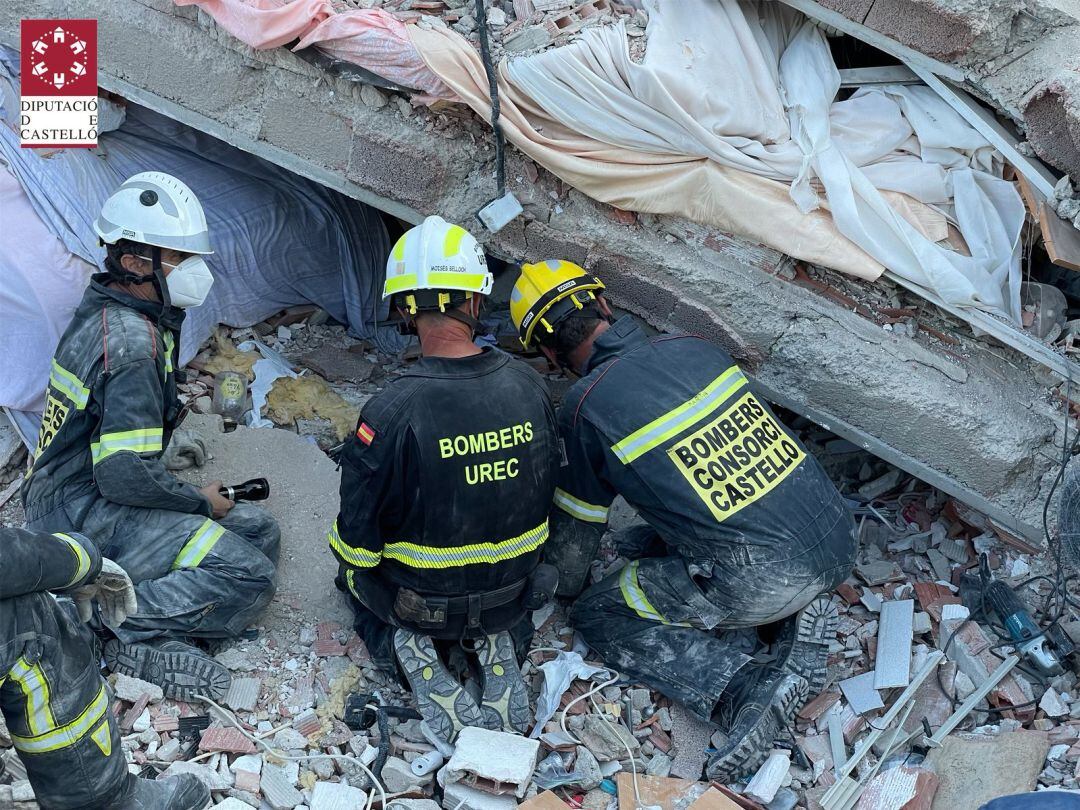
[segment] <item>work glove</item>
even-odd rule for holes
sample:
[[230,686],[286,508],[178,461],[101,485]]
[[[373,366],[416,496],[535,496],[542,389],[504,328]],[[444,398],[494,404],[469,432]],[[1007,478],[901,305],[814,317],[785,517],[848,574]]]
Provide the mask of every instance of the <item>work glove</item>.
[[101,571],[95,580],[73,590],[70,595],[76,604],[81,620],[86,623],[92,616],[92,602],[97,600],[102,620],[106,626],[115,629],[137,610],[137,600],[133,585],[128,575],[118,564],[103,557]]
[[178,430],[173,435],[170,443],[164,454],[164,461],[166,469],[174,472],[196,467],[202,467],[205,463],[207,456],[206,446],[202,438],[192,431],[188,430]]

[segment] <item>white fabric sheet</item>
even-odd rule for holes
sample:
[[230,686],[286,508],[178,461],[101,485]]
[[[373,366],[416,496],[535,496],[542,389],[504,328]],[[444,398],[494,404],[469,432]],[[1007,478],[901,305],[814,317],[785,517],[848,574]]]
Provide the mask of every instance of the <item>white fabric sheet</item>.
[[0,210],[3,216],[0,231],[0,381],[0,404],[16,410],[40,410],[52,356],[61,334],[82,296],[83,289],[95,267],[72,254],[40,219],[18,181],[10,172],[0,166]]
[[[597,140],[625,149],[709,158],[723,165],[791,183],[791,197],[804,213],[823,205],[830,210],[839,231],[889,269],[935,292],[952,304],[982,308],[1019,321],[1019,236],[1025,210],[1013,186],[1000,178],[1001,162],[989,144],[927,87],[892,86],[859,92],[837,103],[840,79],[823,33],[806,18],[780,3],[727,0],[644,1],[650,15],[647,52],[641,65],[630,60],[623,24],[592,27],[576,43],[532,56],[510,59],[507,75],[550,116]],[[899,191],[945,211],[963,236],[972,255],[964,256],[925,238],[886,205],[881,190]]]

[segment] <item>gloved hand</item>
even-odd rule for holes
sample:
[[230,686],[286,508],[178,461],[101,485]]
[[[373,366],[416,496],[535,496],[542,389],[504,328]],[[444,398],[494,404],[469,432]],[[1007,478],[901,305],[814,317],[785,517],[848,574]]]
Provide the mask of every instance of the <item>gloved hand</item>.
[[95,580],[72,591],[70,595],[75,602],[82,622],[89,621],[92,615],[92,601],[97,600],[102,619],[107,626],[114,629],[122,624],[126,618],[137,610],[137,600],[133,585],[128,575],[118,564],[103,557],[101,571]]
[[202,467],[205,463],[207,456],[206,446],[202,438],[192,430],[178,430],[173,435],[169,445],[164,454],[164,461],[166,468],[171,471],[178,471],[188,469],[192,467]]

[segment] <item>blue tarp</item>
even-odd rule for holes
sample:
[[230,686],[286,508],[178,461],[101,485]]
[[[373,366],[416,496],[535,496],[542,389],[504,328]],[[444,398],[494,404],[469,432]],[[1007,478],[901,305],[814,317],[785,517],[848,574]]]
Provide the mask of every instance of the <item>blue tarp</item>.
[[[188,361],[217,324],[249,326],[289,306],[306,303],[319,305],[358,337],[372,339],[389,352],[404,344],[395,331],[374,326],[387,315],[380,293],[391,242],[377,210],[142,107],[128,104],[124,122],[117,130],[99,135],[99,149],[21,150],[14,126],[18,98],[17,53],[0,47],[0,113],[6,125],[0,127],[0,157],[21,184],[39,216],[71,252],[100,267],[105,257],[91,226],[104,200],[127,176],[152,169],[173,174],[190,186],[203,204],[216,254],[207,258],[217,280],[205,305],[190,310],[181,339],[181,361]],[[25,370],[40,378],[43,391],[47,368]],[[44,268],[26,267],[14,269],[30,277]],[[0,301],[5,295],[0,277]]]

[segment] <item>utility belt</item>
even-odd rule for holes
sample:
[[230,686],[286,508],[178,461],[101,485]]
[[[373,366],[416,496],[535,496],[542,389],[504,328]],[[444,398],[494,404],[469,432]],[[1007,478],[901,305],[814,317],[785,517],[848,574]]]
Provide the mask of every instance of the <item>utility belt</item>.
[[558,571],[553,565],[539,564],[529,576],[497,589],[458,596],[424,594],[409,588],[396,586],[382,579],[383,588],[369,589],[360,585],[358,595],[367,607],[389,623],[438,638],[474,638],[511,629],[523,619],[528,612],[540,609],[553,599],[558,582]]

